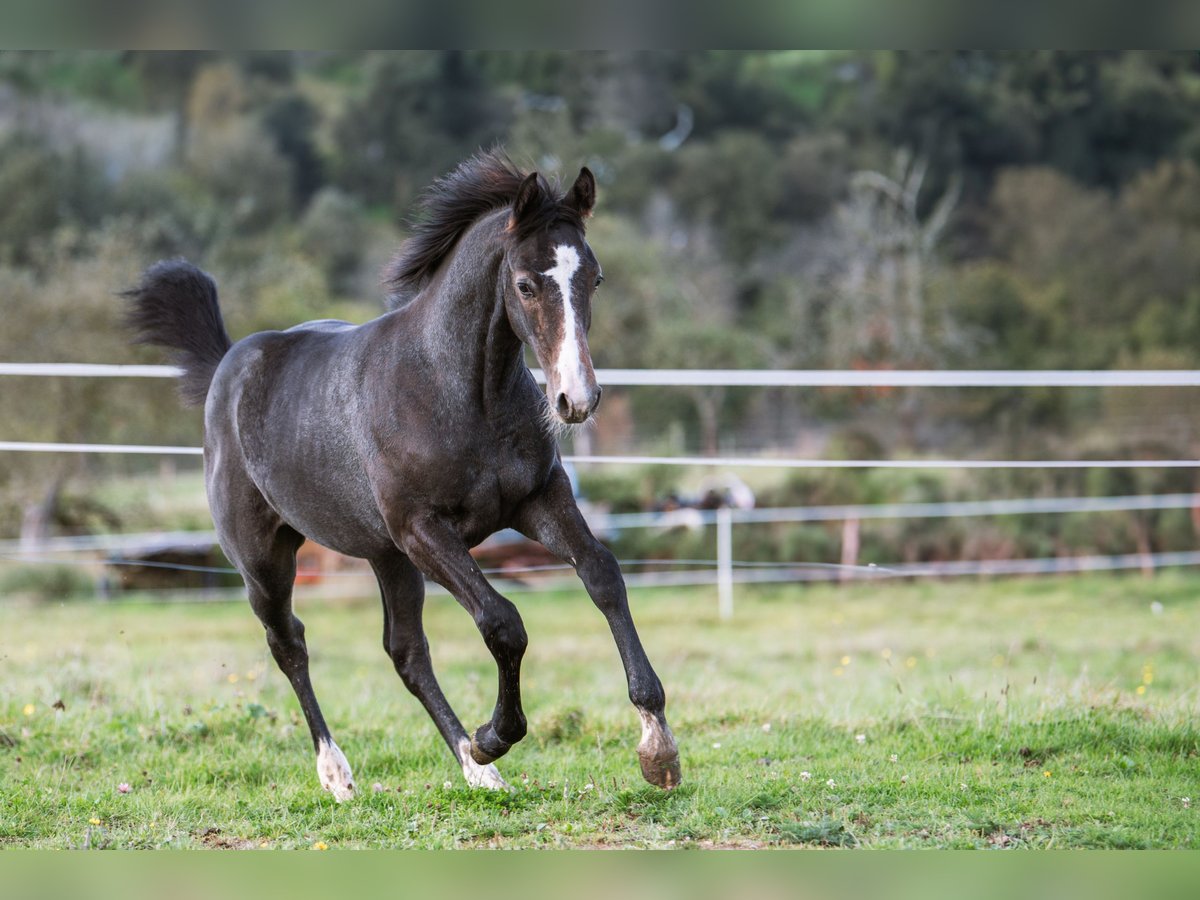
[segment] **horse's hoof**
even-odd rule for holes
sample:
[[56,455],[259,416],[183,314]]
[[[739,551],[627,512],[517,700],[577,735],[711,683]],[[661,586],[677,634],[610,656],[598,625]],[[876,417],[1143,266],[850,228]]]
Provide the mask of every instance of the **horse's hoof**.
[[473,758],[469,758],[468,763],[463,765],[463,774],[469,786],[473,788],[481,788],[500,791],[512,791],[511,786],[502,778],[494,765],[480,765],[475,763]]
[[355,786],[349,765],[344,755],[335,743],[322,740],[319,746],[317,765],[318,777],[323,788],[333,794],[336,801],[341,803],[353,798],[355,791]]
[[472,736],[470,751],[472,759],[481,766],[489,765],[507,753],[512,745],[498,738],[489,723],[478,728]]
[[459,759],[464,777],[470,787],[504,791],[512,790],[511,786],[502,778],[494,765],[477,763],[473,757],[471,750],[471,741],[464,736],[457,745],[456,754]]
[[644,779],[651,784],[668,791],[674,789],[681,781],[681,771],[678,753],[674,753],[669,756],[657,758],[639,754],[639,760]]

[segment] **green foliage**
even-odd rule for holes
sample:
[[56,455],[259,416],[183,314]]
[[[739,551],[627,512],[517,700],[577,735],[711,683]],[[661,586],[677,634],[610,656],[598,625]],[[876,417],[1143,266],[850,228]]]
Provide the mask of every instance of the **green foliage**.
[[680,151],[679,170],[674,183],[674,193],[684,213],[710,225],[722,236],[725,252],[735,264],[743,264],[776,239],[779,223],[774,213],[777,199],[783,195],[777,157],[770,142],[758,133],[747,131],[731,131],[722,133],[711,142],[687,145]]
[[360,205],[353,197],[333,188],[325,188],[314,197],[298,226],[297,237],[302,251],[322,269],[330,285],[341,286],[356,272],[362,261],[367,228]]
[[49,239],[56,228],[63,226],[84,226],[94,223],[102,214],[109,190],[85,152],[79,148],[56,149],[39,136],[18,133],[0,139],[0,194],[6,199],[0,206],[0,262],[28,263],[37,245]]
[[477,149],[500,137],[501,122],[494,93],[484,81],[475,57],[456,51],[439,52],[375,53],[364,59],[366,73],[363,94],[349,101],[333,127],[338,185],[369,198],[371,202],[391,205],[402,213],[431,180]]
[[[569,179],[586,163],[599,181],[599,206],[588,235],[608,279],[596,298],[591,340],[596,365],[616,367],[812,367],[1176,368],[1193,366],[1200,328],[1200,62],[1193,52],[480,52],[0,52],[0,78],[13,111],[0,137],[0,262],[9,359],[158,359],[127,348],[108,294],[130,283],[145,261],[182,254],[215,272],[234,335],[319,317],[368,318],[380,311],[378,273],[402,236],[395,223],[425,185],[479,147],[502,141],[521,164]],[[984,391],[636,390],[608,393],[595,442],[610,449],[728,452],[805,446],[818,454],[851,456],[870,444],[894,454],[1008,456],[1113,452],[1097,435],[1140,434],[1171,455],[1190,456],[1200,433],[1189,391],[988,390]],[[150,442],[194,438],[198,425],[177,415],[142,415],[137,396],[165,410],[169,389],[146,385],[0,387],[0,432],[96,440],[134,435]],[[138,463],[95,460],[64,475],[50,463],[16,462],[1,475],[0,524],[20,521],[20,504],[46,493],[44,478],[78,480]],[[1025,482],[1047,492],[1088,487],[1061,472]],[[1154,521],[1155,542],[1176,546],[1183,534],[1165,519]],[[850,482],[825,474],[826,494],[854,494]],[[618,506],[633,507],[644,491],[615,488]],[[55,405],[60,423],[19,419]]]

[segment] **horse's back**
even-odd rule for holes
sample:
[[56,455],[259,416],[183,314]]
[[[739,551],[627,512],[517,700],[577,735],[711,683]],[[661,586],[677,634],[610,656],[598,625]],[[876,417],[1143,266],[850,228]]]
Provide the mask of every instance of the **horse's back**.
[[352,323],[343,320],[329,319],[320,319],[301,323],[287,329],[282,333],[312,332],[335,333],[351,330],[357,327]]
[[210,392],[208,406],[238,406],[247,401],[253,406],[269,397],[275,402],[275,394],[303,392],[306,382],[327,382],[338,378],[348,362],[344,349],[345,337],[357,327],[350,323],[330,319],[306,322],[284,330],[255,332],[234,343],[217,369]]

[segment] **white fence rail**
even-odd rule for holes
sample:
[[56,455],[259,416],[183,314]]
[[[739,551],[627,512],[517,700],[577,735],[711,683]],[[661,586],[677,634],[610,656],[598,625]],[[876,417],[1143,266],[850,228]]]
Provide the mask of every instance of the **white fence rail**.
[[[1045,460],[914,459],[836,460],[763,457],[679,457],[632,455],[563,455],[562,460],[575,464],[643,465],[662,465],[692,467],[817,469],[848,469],[871,468],[921,470],[944,469],[984,470],[1021,469],[1151,469],[1200,468],[1200,459],[1113,459]],[[203,455],[203,448],[193,446],[0,441],[0,451],[21,452],[62,452],[100,454],[165,455]]]
[[[825,387],[1200,387],[1200,370],[833,370],[709,369],[597,369],[596,374],[601,384],[615,386]],[[0,363],[0,375],[44,377],[128,377],[171,378],[180,375],[178,367],[161,365],[89,364],[73,363]],[[540,384],[545,382],[544,374],[539,370],[531,370]]]

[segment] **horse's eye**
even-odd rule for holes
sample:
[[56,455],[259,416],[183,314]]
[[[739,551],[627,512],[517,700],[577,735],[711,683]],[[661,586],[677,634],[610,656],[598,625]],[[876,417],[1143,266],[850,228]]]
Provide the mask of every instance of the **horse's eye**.
[[595,282],[595,288],[599,288],[600,286],[605,280],[603,275],[598,275]]
[[527,299],[533,297],[534,293],[533,286],[529,281],[523,279],[517,282],[517,287],[522,297]]

